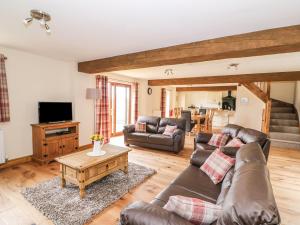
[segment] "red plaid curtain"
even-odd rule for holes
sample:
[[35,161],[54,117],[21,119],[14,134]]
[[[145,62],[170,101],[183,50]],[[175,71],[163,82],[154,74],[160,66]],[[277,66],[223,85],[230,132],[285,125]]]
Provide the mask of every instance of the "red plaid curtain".
[[167,89],[163,88],[161,90],[161,107],[160,105],[161,113],[161,117],[163,118],[165,117],[166,103],[166,90]]
[[136,82],[134,86],[135,88],[135,100],[134,115],[134,122],[136,122],[138,118],[138,83]]
[[8,92],[7,80],[6,76],[5,63],[5,59],[4,55],[0,54],[0,122],[6,122],[10,121],[9,101]]
[[96,87],[100,89],[101,89],[101,97],[100,99],[96,101],[96,133],[104,136],[104,143],[108,143],[110,139],[110,134],[111,134],[110,130],[109,109],[108,88],[108,80],[107,76],[103,76],[99,75],[96,78]]

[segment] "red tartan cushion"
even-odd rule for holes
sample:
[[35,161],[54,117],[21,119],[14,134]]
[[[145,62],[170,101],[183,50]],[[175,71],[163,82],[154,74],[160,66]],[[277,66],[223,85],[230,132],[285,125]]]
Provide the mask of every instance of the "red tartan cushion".
[[221,182],[226,174],[229,170],[235,163],[235,159],[230,157],[226,155],[218,149],[216,149],[206,160],[202,166],[199,168],[208,175],[215,185]]
[[226,147],[240,147],[245,144],[238,138],[233,138],[233,139],[229,141],[226,145]]
[[225,145],[229,137],[228,135],[224,134],[213,134],[213,135],[208,143],[210,145],[218,147],[223,146]]
[[135,124],[135,132],[144,133],[146,133],[146,123],[138,122]]
[[163,134],[164,135],[168,136],[172,136],[174,132],[177,128],[176,124],[175,126],[173,126],[167,125]]
[[191,198],[177,195],[175,196],[170,196],[168,201],[167,203],[163,208],[180,216],[184,218],[192,223],[196,225],[207,225],[212,223],[217,220],[220,215],[222,211],[222,210],[221,206],[210,203],[196,198]]

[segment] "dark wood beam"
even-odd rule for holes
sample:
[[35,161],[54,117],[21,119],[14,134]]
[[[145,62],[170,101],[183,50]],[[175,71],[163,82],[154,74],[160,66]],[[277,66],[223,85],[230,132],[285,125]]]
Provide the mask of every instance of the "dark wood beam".
[[162,79],[152,80],[148,80],[148,85],[151,86],[180,85],[199,84],[206,84],[229,83],[243,83],[275,81],[295,81],[300,80],[300,71],[295,71],[291,72],[286,72],[266,73],[248,74],[236,75],[214,76],[191,77],[187,78]]
[[233,90],[237,90],[237,86],[208,86],[206,87],[177,87],[176,90],[178,92],[197,91],[224,91]]
[[272,29],[236,35],[207,40],[157,49],[129,54],[83,62],[78,62],[78,71],[86,73],[95,73],[116,71],[159,66],[198,62],[241,57],[257,56],[275,54],[300,51],[300,25],[292,26]]

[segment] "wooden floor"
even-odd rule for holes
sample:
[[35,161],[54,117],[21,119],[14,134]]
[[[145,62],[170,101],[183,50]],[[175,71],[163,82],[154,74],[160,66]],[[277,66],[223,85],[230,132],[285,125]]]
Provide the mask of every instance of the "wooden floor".
[[[137,200],[149,201],[174,179],[189,163],[189,158],[192,151],[193,137],[187,137],[186,146],[183,152],[177,155],[170,153],[166,153],[162,151],[148,150],[136,147],[129,154],[129,161],[144,165],[153,168],[157,170],[157,174],[153,176],[145,182],[133,190],[94,218],[89,224],[106,225],[117,225],[120,210],[128,204]],[[40,166],[32,162],[6,169],[0,170],[0,225],[12,225],[53,224],[25,200],[20,193],[21,189],[52,178],[58,175],[59,169],[57,163],[52,163],[46,166]],[[268,165],[271,173],[271,179],[275,195],[282,219],[282,225],[296,225],[300,223],[300,151],[283,149],[278,149],[272,148],[270,154]],[[122,145],[122,138],[112,138],[112,144]]]

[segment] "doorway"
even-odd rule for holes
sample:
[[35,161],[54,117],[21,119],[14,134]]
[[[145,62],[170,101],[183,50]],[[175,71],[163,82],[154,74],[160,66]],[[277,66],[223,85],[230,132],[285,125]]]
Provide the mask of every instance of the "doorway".
[[110,83],[110,94],[111,124],[111,135],[113,136],[122,135],[123,127],[128,124],[130,124],[131,112],[131,86],[126,84],[116,83]]

